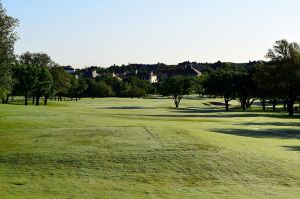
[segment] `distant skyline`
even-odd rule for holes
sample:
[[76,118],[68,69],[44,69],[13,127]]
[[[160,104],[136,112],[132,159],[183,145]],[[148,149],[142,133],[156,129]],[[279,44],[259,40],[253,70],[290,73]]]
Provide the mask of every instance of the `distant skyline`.
[[220,61],[238,62],[238,63],[264,59],[267,49],[272,47],[275,41],[284,38],[292,42],[300,42],[300,0],[294,0],[213,0],[70,0],[1,0],[9,15],[20,19],[20,26],[17,30],[20,38],[16,45],[16,53],[20,54],[26,51],[37,52],[44,52],[50,55],[54,61],[62,65],[71,65],[75,67],[81,67],[93,65],[108,67],[114,64],[143,63],[152,64],[157,63],[176,64],[183,61],[212,62]]

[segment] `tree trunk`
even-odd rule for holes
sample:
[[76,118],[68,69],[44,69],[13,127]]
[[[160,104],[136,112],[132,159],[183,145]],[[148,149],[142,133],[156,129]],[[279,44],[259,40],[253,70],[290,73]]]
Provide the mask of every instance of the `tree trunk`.
[[261,99],[261,103],[263,108],[263,111],[266,111],[266,99]]
[[243,111],[247,110],[246,109],[246,100],[241,100],[241,106]]
[[180,103],[181,99],[180,97],[176,97],[175,95],[174,100],[174,101],[176,108],[179,108]]
[[287,111],[287,101],[282,102],[284,103],[284,111]]
[[40,102],[40,96],[36,96],[36,106],[39,106],[40,105],[39,100]]
[[246,107],[249,108],[251,107],[255,100],[256,99],[252,99],[252,102],[251,99],[247,99],[246,102]]
[[277,101],[275,99],[273,102],[273,111],[275,112],[276,111],[276,107]]
[[246,105],[244,103],[242,106],[242,110],[245,111],[246,111]]
[[25,104],[27,107],[28,103],[28,93],[26,93],[25,96]]
[[49,97],[50,96],[45,96],[44,105],[48,105],[47,104]]
[[287,103],[287,110],[289,114],[289,116],[292,116],[290,117],[294,116],[294,104],[295,100],[291,99],[289,99]]
[[226,97],[225,100],[225,108],[227,112],[229,109],[229,103],[230,99],[229,101]]
[[177,99],[174,99],[174,101],[176,108],[179,108],[179,103]]

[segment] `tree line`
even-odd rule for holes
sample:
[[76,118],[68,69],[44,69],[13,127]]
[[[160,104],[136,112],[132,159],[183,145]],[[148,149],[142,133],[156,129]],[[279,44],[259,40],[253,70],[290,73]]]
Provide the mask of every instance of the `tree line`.
[[290,43],[284,39],[276,42],[273,48],[269,50],[266,56],[271,61],[267,62],[262,61],[250,68],[233,66],[229,63],[224,63],[218,68],[206,73],[199,77],[190,77],[178,76],[167,78],[155,84],[140,79],[134,76],[121,80],[105,73],[99,76],[95,79],[83,78],[77,78],[73,75],[66,73],[63,68],[55,64],[47,54],[27,52],[17,58],[15,63],[12,67],[12,83],[11,92],[5,96],[24,96],[26,106],[29,98],[38,106],[41,98],[46,105],[49,98],[61,101],[65,97],[77,100],[83,97],[122,97],[141,98],[153,94],[159,94],[165,96],[172,96],[176,107],[179,107],[181,101],[185,95],[194,94],[211,97],[224,97],[225,110],[229,110],[229,102],[237,99],[240,103],[243,111],[251,107],[255,100],[260,100],[263,109],[265,112],[267,103],[271,103],[274,111],[279,102],[283,102],[285,110],[292,116],[294,112],[294,106],[300,95],[300,46],[296,43]]
[[63,68],[54,63],[48,55],[43,53],[34,53],[26,52],[17,58],[17,63],[12,68],[12,78],[14,81],[11,92],[6,95],[7,99],[2,101],[7,102],[10,96],[25,96],[25,105],[27,105],[30,98],[33,104],[40,105],[41,98],[46,106],[49,99],[61,101],[66,97],[70,98],[72,100],[77,100],[83,97],[90,97],[94,98],[107,97],[135,97],[140,98],[152,93],[154,93],[155,88],[149,82],[141,80],[136,77],[129,77],[123,80],[122,81],[109,75],[98,77],[96,79],[88,78],[79,78],[72,74],[68,74]]
[[300,48],[298,43],[290,43],[286,40],[281,40],[276,42],[272,49],[269,49],[266,58],[271,60],[268,62],[257,62],[257,64],[252,67],[248,68],[243,67],[237,68],[232,67],[230,63],[223,63],[222,67],[219,68],[198,78],[179,77],[173,77],[162,82],[160,90],[163,95],[168,96],[172,96],[176,107],[178,107],[184,95],[188,95],[194,92],[200,95],[205,95],[209,97],[224,97],[225,110],[229,110],[229,102],[232,100],[237,100],[240,102],[242,110],[246,110],[247,108],[251,107],[255,100],[260,100],[263,111],[265,111],[267,102],[272,104],[273,111],[276,111],[276,106],[280,103],[284,104],[284,109],[288,112],[290,116],[294,116],[295,104],[300,96]]

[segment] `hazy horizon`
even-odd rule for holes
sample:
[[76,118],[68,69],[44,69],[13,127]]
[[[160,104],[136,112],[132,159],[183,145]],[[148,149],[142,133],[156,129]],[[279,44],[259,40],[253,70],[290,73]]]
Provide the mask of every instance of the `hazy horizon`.
[[255,0],[251,1],[230,0],[226,1],[216,0],[188,0],[184,1],[176,0],[96,0],[28,0],[24,1],[14,0],[1,0],[9,15],[16,17],[20,20],[20,26],[17,30],[20,38],[16,46],[16,53],[20,54],[26,51],[39,52],[47,52],[53,60],[62,65],[71,65],[78,68],[93,65],[106,67],[116,64],[140,63],[151,64],[157,63],[176,64],[183,61],[212,62],[221,61],[241,63],[256,60],[263,60],[268,48],[271,48],[275,41],[284,38],[290,41],[300,42],[300,28],[298,24],[300,17],[300,2],[296,0]]

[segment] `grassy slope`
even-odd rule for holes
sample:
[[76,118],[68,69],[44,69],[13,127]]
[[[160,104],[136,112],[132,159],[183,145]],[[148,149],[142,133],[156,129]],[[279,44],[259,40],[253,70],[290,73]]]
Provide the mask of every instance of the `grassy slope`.
[[[232,112],[226,113],[216,108],[203,105],[206,101],[184,100],[180,110],[172,109],[173,103],[168,100],[146,100],[112,99],[88,100],[86,99],[77,103],[73,102],[51,103],[46,107],[0,105],[0,198],[143,198],[299,198],[300,192],[300,132],[300,119],[291,119],[284,117],[285,114],[262,113],[254,112],[250,113]],[[145,106],[145,109],[115,108],[125,106]]]

